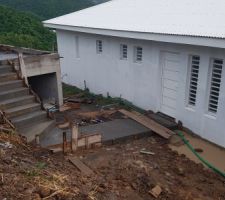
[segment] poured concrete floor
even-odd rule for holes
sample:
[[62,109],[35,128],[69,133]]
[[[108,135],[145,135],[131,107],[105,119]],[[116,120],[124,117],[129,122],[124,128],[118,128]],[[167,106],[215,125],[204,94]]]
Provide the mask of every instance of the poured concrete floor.
[[[150,130],[133,120],[129,119],[116,119],[111,121],[80,127],[80,133],[83,134],[89,134],[98,133],[102,134],[102,142],[105,143],[112,143],[117,140],[120,140],[128,138],[134,136],[143,136],[151,132],[150,131]],[[62,144],[62,134],[63,130],[56,128],[51,131],[41,136],[40,137],[40,142],[41,146],[45,147],[60,144]],[[71,131],[69,130],[65,130],[63,131],[67,133],[67,140],[69,143],[71,136]]]
[[[194,148],[202,149],[204,151],[201,153],[199,153],[202,157],[208,161],[216,167],[225,172],[225,149],[217,146],[206,141],[200,138],[189,135],[191,134],[184,133],[185,137]],[[177,146],[171,145],[169,145],[171,149],[176,151],[180,154],[184,154],[185,155],[190,159],[197,163],[201,163],[201,161],[190,151],[186,145]]]

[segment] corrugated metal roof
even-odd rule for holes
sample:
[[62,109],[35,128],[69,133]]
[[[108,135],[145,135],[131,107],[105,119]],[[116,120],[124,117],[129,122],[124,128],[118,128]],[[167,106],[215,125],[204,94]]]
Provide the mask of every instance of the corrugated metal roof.
[[49,20],[44,22],[46,25],[51,24],[93,28],[114,30],[138,32],[180,35],[208,37],[225,38],[225,0],[112,0],[112,1],[105,3],[73,13]]

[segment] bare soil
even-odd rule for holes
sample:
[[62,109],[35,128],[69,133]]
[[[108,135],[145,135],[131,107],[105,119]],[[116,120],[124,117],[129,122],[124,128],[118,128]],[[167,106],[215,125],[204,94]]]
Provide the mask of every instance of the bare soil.
[[[125,143],[108,146],[104,146],[98,149],[86,150],[79,151],[73,156],[77,156],[88,166],[93,170],[95,175],[88,177],[82,175],[80,171],[67,160],[67,157],[72,155],[52,154],[47,150],[41,148],[29,146],[18,136],[0,133],[0,143],[10,142],[14,146],[11,148],[0,147],[0,199],[8,200],[13,199],[29,200],[48,199],[52,200],[57,199],[63,199],[68,200],[72,199],[81,200],[127,200],[156,199],[148,192],[157,185],[162,188],[162,192],[157,199],[162,200],[225,200],[225,180],[210,170],[204,168],[202,164],[197,164],[185,157],[170,150],[168,146],[167,141],[157,136],[153,136],[137,140],[132,140]],[[139,153],[144,147],[146,151],[154,152],[156,155],[148,155]]]

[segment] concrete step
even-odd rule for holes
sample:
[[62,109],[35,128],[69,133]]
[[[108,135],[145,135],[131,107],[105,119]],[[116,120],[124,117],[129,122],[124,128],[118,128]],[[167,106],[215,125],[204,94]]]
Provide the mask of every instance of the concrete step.
[[23,95],[25,96],[13,98],[1,101],[0,102],[0,109],[4,110],[15,107],[25,105],[30,104],[35,102],[35,97],[31,95]]
[[9,64],[8,60],[0,60],[0,66],[3,65],[9,65]]
[[13,81],[1,82],[0,83],[0,92],[2,92],[10,90],[17,88],[19,88],[23,86],[23,81],[21,80],[11,80]]
[[24,127],[26,128],[21,128],[18,130],[19,134],[20,134],[26,137],[27,138],[27,142],[32,142],[35,138],[36,135],[40,135],[39,136],[43,134],[51,131],[56,125],[55,121],[53,120],[47,119],[46,117],[46,121],[41,122],[36,124],[34,124],[30,126]]
[[18,78],[16,73],[14,72],[8,72],[6,73],[0,73],[0,82],[4,82],[13,80],[17,80]]
[[9,65],[0,65],[0,75],[2,73],[13,72],[13,67]]
[[37,111],[26,114],[16,117],[11,118],[11,122],[15,125],[17,129],[25,128],[31,126],[32,124],[36,124],[41,122],[46,121],[47,115],[46,111],[38,110],[40,111]]
[[158,113],[148,113],[147,116],[163,126],[171,130],[174,130],[178,129],[178,125],[174,119],[169,116],[166,115],[160,112],[156,112]]
[[14,98],[21,97],[25,95],[28,95],[29,93],[29,89],[25,87],[19,87],[21,88],[17,88],[1,92],[0,93],[0,99],[1,101],[8,100]]
[[41,105],[38,103],[30,103],[32,104],[28,104],[24,105],[11,108],[4,110],[5,112],[7,117],[10,118],[15,117],[29,113],[36,111],[41,110]]

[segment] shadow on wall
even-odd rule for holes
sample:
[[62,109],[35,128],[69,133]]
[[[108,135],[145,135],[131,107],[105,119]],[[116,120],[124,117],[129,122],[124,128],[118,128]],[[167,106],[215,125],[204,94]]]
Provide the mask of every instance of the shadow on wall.
[[47,74],[41,75],[29,77],[28,80],[29,83],[34,92],[39,96],[44,103],[54,102],[55,103],[57,99],[58,96],[57,83],[56,73],[51,73]]

